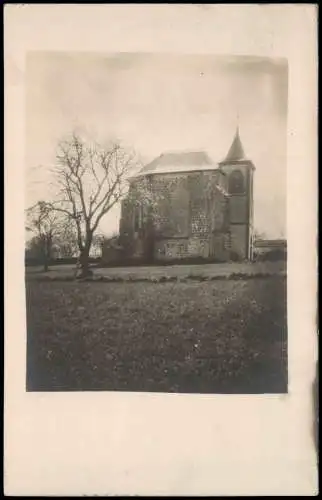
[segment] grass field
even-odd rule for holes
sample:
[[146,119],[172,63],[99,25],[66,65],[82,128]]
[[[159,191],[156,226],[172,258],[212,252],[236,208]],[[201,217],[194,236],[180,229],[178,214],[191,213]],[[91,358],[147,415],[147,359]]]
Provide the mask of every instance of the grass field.
[[286,279],[280,275],[263,279],[229,280],[202,282],[197,281],[165,283],[40,282],[26,280],[27,311],[27,390],[34,391],[120,390],[133,391],[204,393],[282,393],[287,391],[287,362]]

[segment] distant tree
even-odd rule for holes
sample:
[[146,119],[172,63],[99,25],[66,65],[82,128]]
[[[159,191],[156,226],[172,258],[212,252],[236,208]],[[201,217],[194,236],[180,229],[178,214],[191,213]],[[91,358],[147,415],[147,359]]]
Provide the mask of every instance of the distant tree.
[[132,152],[128,151],[116,142],[105,147],[85,141],[80,135],[73,133],[71,137],[59,143],[57,154],[57,164],[53,171],[58,187],[57,199],[49,205],[54,211],[62,213],[72,222],[77,236],[77,242],[80,259],[81,275],[86,277],[89,273],[89,258],[94,236],[101,220],[122,198],[127,193],[127,186],[126,179],[129,174],[137,165],[136,155]]
[[50,258],[52,257],[53,246],[55,241],[55,237],[58,236],[64,223],[61,216],[51,209],[51,207],[45,201],[39,201],[26,211],[26,220],[27,218],[26,230],[33,233],[35,235],[32,241],[32,245],[37,249],[45,271],[48,271]]
[[42,247],[42,242],[38,235],[34,235],[26,244],[25,253],[26,258],[33,259],[35,259],[39,261],[42,259],[43,252]]

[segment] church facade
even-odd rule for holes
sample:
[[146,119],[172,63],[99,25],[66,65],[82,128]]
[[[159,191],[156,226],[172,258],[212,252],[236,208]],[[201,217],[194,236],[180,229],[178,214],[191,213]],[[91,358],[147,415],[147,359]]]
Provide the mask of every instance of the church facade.
[[119,241],[125,253],[126,258],[152,262],[192,259],[203,259],[216,262],[222,262],[234,260],[251,260],[253,249],[253,180],[255,168],[252,162],[246,158],[238,130],[225,159],[216,165],[205,152],[176,152],[162,154],[141,170],[138,175],[131,179],[127,197],[122,201]]

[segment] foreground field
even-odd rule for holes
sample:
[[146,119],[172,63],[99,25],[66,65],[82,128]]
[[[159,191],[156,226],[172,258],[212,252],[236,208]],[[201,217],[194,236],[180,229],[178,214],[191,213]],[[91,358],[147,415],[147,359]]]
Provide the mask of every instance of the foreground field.
[[286,279],[276,276],[264,279],[228,280],[209,282],[163,283],[91,283],[27,281],[27,389],[33,391],[109,390],[216,393],[278,393],[287,391],[286,306]]

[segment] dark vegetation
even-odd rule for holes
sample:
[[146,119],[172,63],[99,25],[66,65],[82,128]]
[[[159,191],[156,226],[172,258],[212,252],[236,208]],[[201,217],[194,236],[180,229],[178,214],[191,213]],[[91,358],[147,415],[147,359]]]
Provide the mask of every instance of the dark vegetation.
[[[195,258],[176,259],[161,261],[157,262],[143,259],[134,259],[124,258],[108,262],[106,262],[100,257],[89,257],[89,264],[91,264],[95,267],[103,268],[126,267],[139,267],[143,266],[145,267],[181,265],[193,265],[216,264],[222,264],[221,261],[213,259],[207,259],[199,257]],[[286,261],[287,257],[286,252],[278,249],[279,250],[273,250],[262,255],[255,255],[253,259],[257,262],[269,262]],[[48,265],[51,266],[66,264],[76,264],[78,259],[74,256],[69,258],[53,258],[48,260]],[[42,261],[41,258],[25,258],[25,266],[30,267],[34,266],[36,267],[42,265]]]
[[[74,264],[75,266],[78,261],[78,257],[65,257],[63,258],[50,258],[48,261],[48,265],[49,267],[53,266],[62,265],[70,265]],[[38,267],[42,265],[42,259],[37,257],[34,258],[25,258],[25,266],[28,267]],[[100,258],[94,257],[90,257],[89,259],[89,263],[92,264],[99,264],[101,260]]]
[[255,251],[254,260],[259,262],[261,261],[264,262],[269,262],[269,261],[273,262],[287,260],[287,253],[286,249],[274,249],[262,254],[257,254]]

